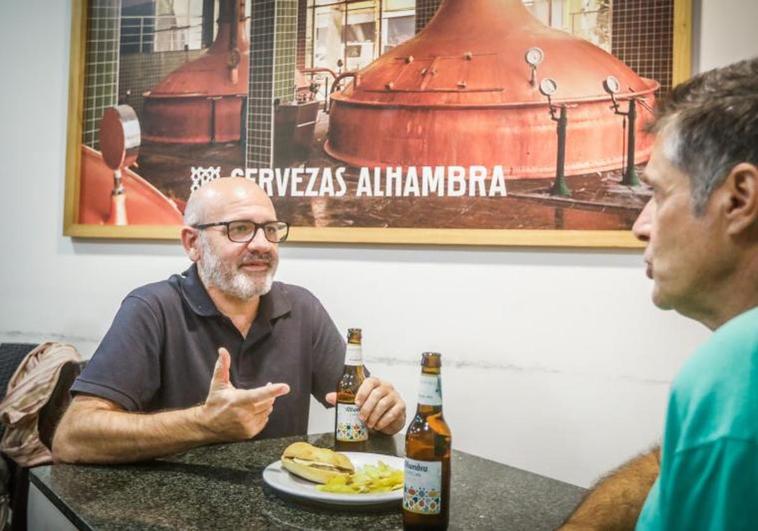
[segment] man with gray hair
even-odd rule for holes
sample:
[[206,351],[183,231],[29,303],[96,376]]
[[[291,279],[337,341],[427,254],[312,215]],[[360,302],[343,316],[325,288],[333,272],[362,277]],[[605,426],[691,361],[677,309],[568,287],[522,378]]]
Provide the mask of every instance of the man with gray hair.
[[[317,298],[303,288],[273,281],[278,263],[278,244],[287,239],[289,224],[278,220],[271,200],[254,182],[240,178],[221,178],[203,186],[190,196],[181,233],[182,244],[193,266],[182,274],[136,289],[125,298],[109,330],[89,363],[71,388],[75,396],[56,432],[53,443],[53,459],[66,462],[109,463],[136,461],[181,452],[198,445],[266,437],[306,434],[311,395],[327,406],[336,404],[336,384],[344,368],[345,342]],[[356,396],[359,414],[369,428],[388,434],[397,433],[405,424],[405,403],[391,384],[375,377],[365,379]]]
[[754,529],[758,522],[758,57],[702,74],[677,87],[658,109],[655,122],[649,128],[658,135],[643,177],[654,193],[633,227],[634,234],[647,245],[644,255],[648,276],[654,281],[652,300],[661,309],[674,309],[715,331],[711,338],[690,357],[672,383],[661,449],[638,457],[599,482],[564,525],[563,529]]

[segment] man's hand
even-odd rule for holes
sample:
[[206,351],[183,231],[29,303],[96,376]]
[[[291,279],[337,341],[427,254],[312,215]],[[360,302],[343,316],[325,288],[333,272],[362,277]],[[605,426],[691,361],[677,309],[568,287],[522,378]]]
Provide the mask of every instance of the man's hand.
[[215,366],[208,395],[204,405],[200,408],[201,422],[212,433],[219,442],[250,439],[262,431],[267,423],[276,398],[290,392],[289,385],[283,383],[271,384],[261,387],[247,390],[235,388],[230,382],[230,370],[231,360],[229,352],[224,348],[218,348],[219,356]]
[[[406,405],[399,394],[389,382],[373,377],[369,377],[363,381],[356,396],[355,402],[360,408],[360,417],[369,428],[390,435],[397,433],[404,427],[406,418]],[[326,394],[325,400],[332,405],[336,404],[336,392]]]

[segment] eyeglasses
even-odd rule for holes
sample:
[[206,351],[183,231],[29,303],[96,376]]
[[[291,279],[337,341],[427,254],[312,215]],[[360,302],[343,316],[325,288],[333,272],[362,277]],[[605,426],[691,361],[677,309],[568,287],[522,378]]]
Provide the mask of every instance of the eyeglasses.
[[226,233],[229,240],[236,243],[248,243],[254,239],[257,233],[258,229],[262,229],[265,238],[272,243],[280,243],[286,240],[289,232],[289,224],[282,221],[270,221],[262,223],[258,223],[248,220],[236,220],[234,221],[218,222],[192,225],[193,228],[201,230],[216,226],[222,226],[226,228]]

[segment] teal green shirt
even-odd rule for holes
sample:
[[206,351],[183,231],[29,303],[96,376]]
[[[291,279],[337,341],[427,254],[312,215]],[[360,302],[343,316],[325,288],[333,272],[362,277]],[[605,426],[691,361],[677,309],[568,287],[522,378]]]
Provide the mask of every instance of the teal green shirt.
[[664,433],[660,474],[649,494],[637,524],[637,530],[727,530],[758,529],[758,306],[734,318],[719,328],[711,337],[686,363],[673,383],[669,401]]

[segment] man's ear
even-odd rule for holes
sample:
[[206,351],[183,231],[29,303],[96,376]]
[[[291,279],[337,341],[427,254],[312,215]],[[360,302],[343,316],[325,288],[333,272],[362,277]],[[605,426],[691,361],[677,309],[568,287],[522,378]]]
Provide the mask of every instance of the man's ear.
[[200,259],[200,252],[198,243],[199,234],[198,230],[188,226],[183,226],[181,230],[181,239],[184,250],[191,261],[196,262]]
[[750,163],[744,162],[738,164],[732,168],[723,185],[728,196],[728,203],[726,209],[727,233],[734,236],[750,230],[758,224],[758,167]]

